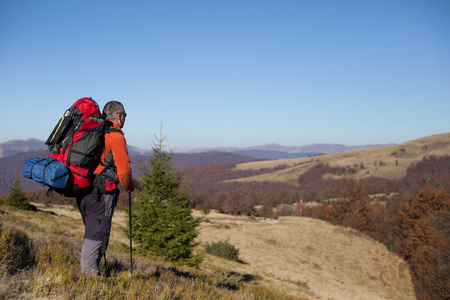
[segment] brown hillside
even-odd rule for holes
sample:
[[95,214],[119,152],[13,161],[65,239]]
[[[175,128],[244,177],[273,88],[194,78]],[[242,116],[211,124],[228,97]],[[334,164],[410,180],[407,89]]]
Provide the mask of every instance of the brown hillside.
[[400,144],[360,149],[305,158],[287,159],[241,163],[236,166],[236,170],[242,170],[268,168],[272,168],[278,165],[288,165],[289,167],[280,171],[244,178],[234,180],[237,181],[281,181],[293,184],[297,184],[298,176],[304,173],[311,167],[321,163],[327,163],[332,167],[348,167],[353,168],[356,172],[354,176],[360,178],[371,176],[393,179],[399,179],[405,176],[407,168],[412,164],[421,161],[424,156],[429,156],[434,155],[439,156],[450,154],[450,132],[422,138]]
[[[236,272],[254,278],[255,282],[285,293],[309,299],[401,299],[415,299],[413,287],[407,264],[399,257],[389,252],[385,246],[362,234],[355,230],[331,225],[327,222],[309,218],[282,217],[277,220],[228,215],[212,212],[204,217],[207,221],[202,223],[200,234],[198,238],[201,243],[199,251],[207,243],[227,240],[239,250],[240,263],[208,255],[200,266],[201,270],[211,273],[211,277],[216,272]],[[75,221],[81,223],[80,214],[69,206],[53,205],[49,207],[36,203],[39,209],[54,212],[58,222]],[[118,210],[114,214],[110,248],[117,248],[118,242],[128,243],[120,229],[127,222],[124,211]],[[73,234],[82,237],[83,228],[81,224]],[[194,215],[199,216],[201,212],[195,211]]]
[[210,221],[202,223],[199,239],[203,243],[229,240],[229,243],[239,248],[239,256],[243,263],[231,262],[208,255],[202,266],[209,269],[224,267],[240,273],[259,276],[265,284],[283,292],[311,299],[415,299],[413,287],[407,264],[399,257],[389,252],[385,246],[353,229],[330,225],[326,222],[312,218],[280,217],[278,220],[231,216],[223,214],[212,213],[204,217]]

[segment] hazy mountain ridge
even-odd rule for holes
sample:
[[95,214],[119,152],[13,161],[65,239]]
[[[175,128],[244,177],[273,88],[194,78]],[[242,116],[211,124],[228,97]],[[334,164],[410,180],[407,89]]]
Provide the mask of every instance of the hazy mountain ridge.
[[226,152],[228,153],[232,153],[256,158],[261,159],[284,159],[295,158],[306,157],[311,156],[319,154],[315,152],[294,153],[280,152],[282,151],[260,150],[254,149],[252,150],[248,150],[242,151],[238,150],[230,152]]
[[341,144],[331,144],[319,143],[301,146],[287,146],[271,143],[273,144],[267,144],[256,146],[246,147],[242,148],[232,147],[201,148],[191,150],[186,152],[191,153],[196,153],[214,151],[231,152],[256,150],[267,151],[281,152],[288,153],[306,153],[325,154],[350,150],[373,147],[382,146],[381,145],[370,144],[372,145],[363,145],[349,146]]
[[152,150],[144,149],[142,149],[128,145],[128,149],[130,157],[131,156],[140,155],[144,156],[146,155],[150,155],[152,152]]
[[[319,154],[326,154],[364,148],[376,147],[382,145],[371,145],[349,146],[338,144],[314,144],[302,146],[285,146],[277,144],[267,144],[263,145],[240,148],[232,147],[201,148],[185,151],[185,153],[191,154],[209,152],[228,152],[260,159],[273,159],[296,158],[311,156]],[[37,151],[48,149],[44,142],[36,139],[28,139],[26,140],[13,140],[2,143],[0,143],[0,158],[11,156],[19,153]],[[152,153],[152,149],[142,149],[129,145],[128,147],[130,156],[137,155],[147,155]]]
[[38,151],[47,149],[47,145],[45,145],[45,142],[34,138],[31,138],[26,140],[21,140],[17,139],[8,141],[0,144],[0,158],[16,155],[16,154],[26,152]]
[[[45,141],[40,140],[32,138],[25,140],[18,140],[20,139],[11,140],[6,142],[0,143],[0,158],[3,158],[15,155],[21,153],[39,151],[48,149],[48,145],[45,145]],[[135,155],[146,155],[151,153],[151,150],[140,149],[132,146],[128,146],[128,151],[129,149],[130,156]]]

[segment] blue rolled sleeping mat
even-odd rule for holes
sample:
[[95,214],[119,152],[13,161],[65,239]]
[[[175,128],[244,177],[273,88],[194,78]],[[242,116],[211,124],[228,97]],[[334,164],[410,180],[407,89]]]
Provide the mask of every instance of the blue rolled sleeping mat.
[[44,159],[36,157],[31,159],[26,160],[22,172],[24,177],[32,179],[40,183],[51,187],[60,188],[65,188],[69,177],[69,170],[65,164],[55,159],[51,158],[46,158]]

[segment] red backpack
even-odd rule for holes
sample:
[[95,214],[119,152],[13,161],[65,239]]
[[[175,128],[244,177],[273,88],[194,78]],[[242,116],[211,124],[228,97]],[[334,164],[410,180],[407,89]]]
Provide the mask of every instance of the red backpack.
[[53,158],[65,164],[70,171],[67,186],[63,189],[51,188],[64,196],[71,197],[77,196],[91,187],[93,163],[100,158],[101,152],[103,148],[103,136],[106,130],[106,122],[104,117],[100,112],[98,104],[91,98],[86,97],[78,100],[65,112],[45,143],[50,148],[49,158]]

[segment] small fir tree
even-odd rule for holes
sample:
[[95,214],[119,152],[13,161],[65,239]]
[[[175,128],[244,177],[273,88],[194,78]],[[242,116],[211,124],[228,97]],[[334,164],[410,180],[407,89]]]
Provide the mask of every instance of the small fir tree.
[[29,200],[25,197],[25,193],[21,190],[20,184],[21,182],[17,175],[15,179],[15,180],[10,188],[10,191],[8,195],[5,199],[5,204],[11,206],[21,209],[26,210],[31,210],[33,206],[29,203]]
[[162,257],[170,262],[192,266],[198,266],[203,259],[203,255],[193,255],[193,249],[199,244],[194,241],[200,230],[196,228],[200,225],[201,218],[194,218],[191,213],[188,188],[182,188],[182,175],[176,171],[172,164],[173,152],[168,153],[163,151],[162,138],[152,147],[153,155],[148,157],[148,164],[141,163],[139,168],[142,173],[140,180],[140,190],[137,194],[132,210],[132,239],[137,242],[136,251],[142,255],[150,254]]

